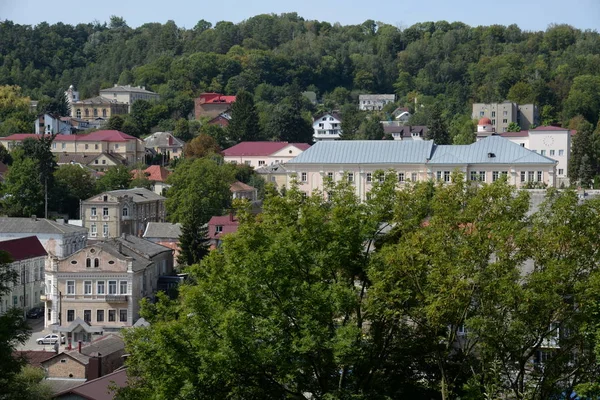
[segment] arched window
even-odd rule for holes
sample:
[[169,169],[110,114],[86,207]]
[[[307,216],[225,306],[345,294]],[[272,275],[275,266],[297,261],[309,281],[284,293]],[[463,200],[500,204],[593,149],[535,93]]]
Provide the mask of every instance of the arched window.
[[98,268],[99,266],[99,260],[100,259],[96,258],[94,260],[94,268]]
[[76,112],[76,116],[77,118],[81,118],[81,109],[77,109]]
[[98,115],[98,110],[95,108],[94,107],[93,113],[94,117],[97,117]]
[[91,266],[91,260],[92,259],[88,258],[86,260],[86,268],[90,268]]
[[105,119],[107,116],[107,111],[106,109],[102,109],[102,115]]
[[89,117],[89,109],[86,108],[84,111],[85,115],[85,117]]

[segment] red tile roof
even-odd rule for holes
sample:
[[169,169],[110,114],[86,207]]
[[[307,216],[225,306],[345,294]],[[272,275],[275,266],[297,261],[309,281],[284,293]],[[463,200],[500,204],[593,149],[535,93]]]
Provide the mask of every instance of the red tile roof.
[[[208,235],[210,239],[215,239],[220,237],[225,234],[230,233],[236,232],[239,225],[239,221],[234,216],[230,215],[224,216],[213,216],[208,223]],[[215,227],[218,226],[222,226],[222,232],[216,234]]]
[[55,356],[55,353],[50,351],[40,351],[30,350],[28,351],[16,351],[15,354],[18,357],[23,357],[30,366],[37,367],[41,367],[41,363]]
[[236,96],[226,96],[222,94],[218,93],[202,93],[199,97],[201,104],[213,103],[214,104],[230,104],[236,102]]
[[[144,173],[150,181],[161,182],[165,182],[170,173],[167,169],[161,166],[157,165],[152,165],[143,171]],[[138,170],[134,170],[130,173],[132,173],[133,177],[136,178],[138,174]]]
[[292,145],[303,151],[308,149],[310,146],[309,144],[301,143],[275,142],[262,141],[258,142],[242,142],[223,151],[223,156],[268,156],[284,148],[289,145]]
[[236,181],[230,185],[230,191],[233,192],[238,192],[253,191],[256,189],[255,188],[244,183],[239,181]]
[[37,257],[46,256],[47,252],[46,251],[36,236],[29,236],[29,237],[0,241],[0,251],[4,251],[10,254],[12,259],[15,261],[19,261]]
[[492,125],[492,121],[488,118],[487,117],[483,117],[478,121],[478,125]]
[[[58,135],[53,139],[56,141],[95,141],[118,142],[125,142],[136,138],[116,130],[102,130],[83,135]],[[0,139],[3,140],[10,140],[21,141],[28,138],[39,138],[43,135],[19,133],[21,134],[14,134]]]

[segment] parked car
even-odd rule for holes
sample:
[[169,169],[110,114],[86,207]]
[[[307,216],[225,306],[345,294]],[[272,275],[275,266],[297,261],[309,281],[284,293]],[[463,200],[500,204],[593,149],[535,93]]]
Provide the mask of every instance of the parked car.
[[[58,335],[56,334],[49,334],[45,336],[36,340],[37,345],[54,344],[56,343],[58,339]],[[61,344],[65,344],[65,339],[64,335],[60,335],[61,337]]]
[[38,307],[34,307],[27,312],[27,318],[34,318],[36,319],[44,316],[44,311],[42,308]]

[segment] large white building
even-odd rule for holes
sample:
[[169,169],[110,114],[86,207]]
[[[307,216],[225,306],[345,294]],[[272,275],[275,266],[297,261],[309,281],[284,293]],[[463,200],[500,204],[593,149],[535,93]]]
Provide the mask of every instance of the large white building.
[[[531,150],[541,155],[557,161],[557,168],[556,175],[557,185],[563,184],[568,185],[568,167],[570,158],[571,138],[574,132],[568,129],[551,126],[541,126],[536,128],[528,130],[522,130],[519,132],[504,132],[499,135],[521,146]],[[496,133],[492,122],[489,118],[485,117],[479,120],[477,130],[477,136],[478,140],[488,137]]]
[[252,142],[248,141],[239,143],[223,151],[224,161],[232,163],[248,165],[256,169],[270,165],[283,164],[297,156],[310,147],[310,144],[300,143],[276,142],[263,141]]
[[336,181],[344,177],[355,184],[357,196],[364,200],[376,179],[376,171],[395,171],[399,185],[412,181],[438,180],[445,182],[450,182],[452,172],[457,170],[463,173],[466,179],[474,181],[493,182],[506,175],[508,182],[518,187],[524,187],[532,183],[536,185],[552,187],[556,186],[556,161],[521,146],[499,136],[491,136],[469,145],[435,145],[433,141],[421,140],[399,141],[325,141],[319,142],[286,164],[288,184],[294,177],[300,184],[301,189],[309,193],[315,190],[322,190],[327,179]]
[[360,94],[359,97],[359,110],[366,111],[378,111],[382,110],[385,105],[395,102],[395,94]]

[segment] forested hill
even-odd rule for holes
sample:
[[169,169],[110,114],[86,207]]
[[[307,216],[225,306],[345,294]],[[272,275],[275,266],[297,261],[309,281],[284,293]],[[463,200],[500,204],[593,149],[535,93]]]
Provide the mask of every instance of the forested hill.
[[232,94],[243,88],[253,92],[260,102],[272,100],[277,87],[296,82],[304,89],[315,90],[328,101],[325,106],[335,106],[347,100],[348,92],[338,87],[356,92],[397,93],[401,103],[410,103],[416,95],[424,104],[436,97],[444,102],[446,117],[469,113],[471,101],[498,101],[535,102],[541,106],[544,122],[565,123],[578,113],[596,125],[600,108],[600,37],[596,31],[582,31],[567,25],[550,26],[545,32],[522,31],[517,25],[471,27],[461,23],[423,22],[404,29],[370,20],[360,25],[344,26],[327,22],[308,21],[292,13],[280,15],[258,15],[238,24],[222,21],[213,26],[202,19],[191,29],[180,28],[172,20],[164,24],[148,23],[132,30],[122,18],[112,17],[109,24],[94,23],[71,25],[42,23],[33,27],[8,21],[0,22],[0,85],[19,85],[31,99],[54,97],[73,83],[84,98],[97,95],[99,89],[116,83],[142,85],[160,93],[164,99],[192,98],[202,91],[217,91]]

